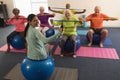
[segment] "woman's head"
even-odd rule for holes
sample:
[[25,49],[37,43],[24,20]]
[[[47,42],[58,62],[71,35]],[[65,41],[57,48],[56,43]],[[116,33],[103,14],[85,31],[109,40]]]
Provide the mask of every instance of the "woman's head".
[[41,6],[39,9],[40,13],[44,13],[44,7]]
[[68,19],[70,19],[72,15],[71,11],[68,9],[66,9],[64,13],[65,17]]
[[24,37],[26,37],[27,33],[28,30],[30,25],[33,27],[37,27],[39,23],[39,21],[36,15],[34,14],[29,14],[27,18],[28,22],[26,26],[25,31]]
[[39,23],[38,17],[34,14],[30,14],[27,18],[27,19],[29,23],[29,25],[34,26],[32,27],[37,27]]
[[17,17],[19,15],[20,11],[18,8],[14,8],[12,12],[13,12],[13,14]]

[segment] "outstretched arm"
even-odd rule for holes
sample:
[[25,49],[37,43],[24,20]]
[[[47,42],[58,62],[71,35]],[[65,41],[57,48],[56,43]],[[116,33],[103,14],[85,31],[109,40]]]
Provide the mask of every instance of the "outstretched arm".
[[62,14],[62,12],[60,11],[54,10],[50,8],[50,7],[49,5],[48,9],[53,12]]
[[82,9],[84,10],[80,12],[78,11],[76,11],[75,14],[79,14],[87,12],[86,11],[86,9]]
[[86,21],[86,19],[81,17],[80,15],[78,18],[78,19],[84,22]]
[[113,17],[109,17],[108,21],[109,20],[118,20],[118,18]]

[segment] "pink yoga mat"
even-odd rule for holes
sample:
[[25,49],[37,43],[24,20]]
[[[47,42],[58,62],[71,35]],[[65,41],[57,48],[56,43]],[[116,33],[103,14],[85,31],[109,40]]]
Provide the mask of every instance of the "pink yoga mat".
[[[11,47],[11,51],[9,52],[17,52],[26,53],[26,49],[19,49],[21,50],[15,49]],[[4,51],[4,53],[7,49],[7,45],[5,45],[1,47],[0,50],[0,51]]]
[[[83,47],[81,46],[77,51],[77,56],[86,57],[98,58],[102,58],[113,59],[119,59],[119,57],[115,49],[113,48],[105,48],[91,47]],[[58,45],[57,49],[56,49],[54,54],[56,55],[60,55],[60,49]],[[53,48],[53,45],[51,45],[51,48]]]

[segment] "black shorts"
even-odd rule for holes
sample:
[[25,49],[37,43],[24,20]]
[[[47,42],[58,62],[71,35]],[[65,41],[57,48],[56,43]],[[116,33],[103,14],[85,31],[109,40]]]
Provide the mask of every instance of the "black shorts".
[[89,28],[93,30],[95,34],[101,34],[101,32],[103,29],[104,28],[97,29],[93,28]]

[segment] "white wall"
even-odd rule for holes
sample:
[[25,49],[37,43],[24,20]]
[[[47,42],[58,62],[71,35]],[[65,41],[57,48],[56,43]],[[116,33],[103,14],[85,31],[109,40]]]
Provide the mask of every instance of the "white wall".
[[18,8],[19,10],[20,8],[20,15],[23,15],[27,17],[28,15],[28,14],[32,13],[31,2],[30,0],[13,0],[14,4],[14,7]]
[[[91,13],[93,13],[93,10],[96,5],[102,6],[101,7],[102,11],[101,12],[106,14],[112,17],[119,17],[120,19],[120,9],[119,11],[120,4],[120,0],[48,0],[48,5],[52,7],[63,7],[61,8],[65,7],[66,2],[67,3],[70,3],[71,4],[71,8],[75,8],[79,9],[77,8],[82,9],[86,9],[87,10],[85,14],[88,15]],[[120,20],[116,21],[105,21],[104,24],[105,27],[120,27]],[[78,14],[77,16],[79,16]]]
[[30,15],[31,11],[31,7],[30,0],[0,0],[4,2],[3,3],[7,5],[7,8],[9,17],[12,17],[13,15],[12,10],[14,9],[12,8],[16,8],[15,7],[20,9],[20,15],[23,15],[27,17],[29,13]]
[[1,1],[3,1],[4,4],[6,4],[8,12],[9,17],[12,16],[12,10],[14,6],[13,1],[13,0],[0,0]]
[[[104,13],[112,17],[116,17],[120,18],[120,9],[119,11],[120,4],[120,0],[48,0],[48,5],[52,7],[65,7],[65,6],[66,3],[70,3],[71,4],[71,8],[72,8],[86,9],[87,10],[85,14],[87,15],[94,12],[93,11],[93,10],[96,5],[97,5],[101,6],[102,10],[102,13]],[[32,10],[30,0],[0,0],[2,1],[7,4],[7,5],[9,16],[12,16],[12,9],[15,7],[19,7],[20,11],[21,9],[21,14],[25,15],[26,16],[31,13]],[[104,26],[109,27],[120,27],[120,20],[116,21],[106,21],[104,22]],[[54,17],[58,19],[61,18],[61,15],[56,14],[56,17]],[[14,3],[15,1],[15,5]],[[77,16],[79,16],[78,14]]]

